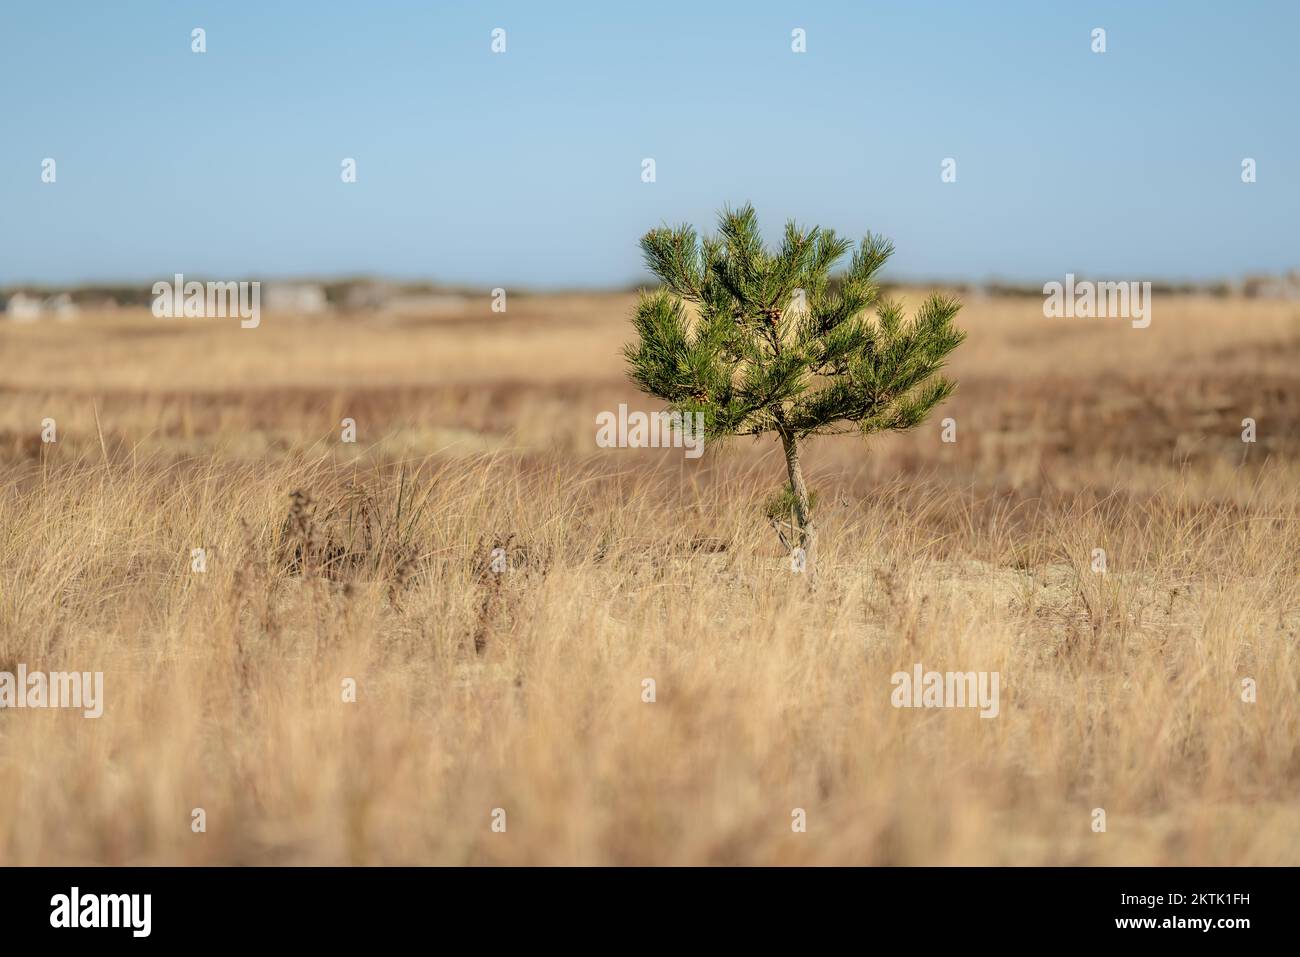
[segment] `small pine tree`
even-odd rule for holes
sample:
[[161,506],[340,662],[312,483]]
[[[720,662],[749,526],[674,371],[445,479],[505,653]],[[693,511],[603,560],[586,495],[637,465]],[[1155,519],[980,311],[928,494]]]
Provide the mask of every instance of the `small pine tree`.
[[[653,229],[640,240],[646,263],[663,284],[660,290],[642,294],[632,319],[640,340],[625,347],[631,378],[642,390],[667,402],[672,412],[703,414],[705,440],[775,433],[782,444],[790,482],[768,503],[768,516],[786,548],[801,547],[811,572],[815,547],[814,500],[806,484],[800,462],[801,442],[813,435],[912,429],[952,392],[955,385],[937,373],[965,335],[952,324],[961,304],[948,296],[930,295],[908,322],[899,303],[881,299],[876,275],[894,250],[891,242],[869,233],[853,254],[847,272],[833,283],[829,271],[852,247],[852,243],[818,227],[806,231],[788,222],[779,252],[764,248],[752,206],[720,213],[719,235],[699,240],[691,226]],[[864,314],[874,307],[874,320]]]

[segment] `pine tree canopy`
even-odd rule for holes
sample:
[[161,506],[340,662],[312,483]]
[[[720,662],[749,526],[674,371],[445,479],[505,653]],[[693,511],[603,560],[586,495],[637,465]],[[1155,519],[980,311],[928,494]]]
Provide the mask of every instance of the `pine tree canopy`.
[[[718,235],[700,240],[691,226],[653,229],[640,240],[647,266],[662,282],[662,289],[641,294],[633,319],[640,340],[625,347],[631,377],[643,391],[665,400],[673,411],[702,414],[707,438],[776,432],[788,443],[809,435],[911,429],[952,392],[955,385],[938,373],[965,334],[952,324],[961,304],[938,293],[926,298],[909,321],[898,303],[881,297],[877,274],[893,252],[892,242],[869,233],[858,247],[825,228],[804,229],[787,222],[779,251],[765,249],[753,207],[721,212]],[[831,270],[852,249],[847,271],[832,281]]]

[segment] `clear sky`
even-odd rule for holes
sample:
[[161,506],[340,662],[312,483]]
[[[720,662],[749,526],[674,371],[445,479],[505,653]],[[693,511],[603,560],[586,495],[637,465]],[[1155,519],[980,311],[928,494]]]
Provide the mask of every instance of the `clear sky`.
[[[1202,279],[1300,267],[1300,3],[1288,2],[744,2],[472,2],[393,0],[299,3],[244,0],[0,0],[0,283],[148,280],[181,272],[212,278],[373,273],[489,286],[622,285],[643,276],[636,239],[665,220],[710,227],[719,206],[752,201],[771,237],[789,216],[858,237],[868,229],[891,235],[898,247],[890,276],[1047,281],[1068,271],[1113,279]],[[358,183],[340,181],[343,158],[357,160]],[[206,29],[207,53],[191,53],[192,28]],[[1257,183],[1240,181],[1244,157],[1257,160]],[[1107,53],[1090,51],[1094,27],[1106,29]],[[42,159],[57,162],[57,183],[41,183]],[[940,163],[955,158],[957,182],[941,183]],[[807,53],[790,51],[795,27],[806,29]],[[495,27],[506,29],[506,53],[489,50]],[[656,160],[656,183],[640,180],[645,157]]]

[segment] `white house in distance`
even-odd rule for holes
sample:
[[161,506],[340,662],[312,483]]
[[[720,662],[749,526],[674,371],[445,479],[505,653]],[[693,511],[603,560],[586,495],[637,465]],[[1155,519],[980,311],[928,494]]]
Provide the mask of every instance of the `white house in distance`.
[[80,310],[68,293],[61,293],[42,299],[19,292],[10,297],[6,307],[6,316],[12,322],[34,322],[48,316],[63,321],[73,321],[78,317]]
[[9,298],[6,309],[6,315],[9,320],[16,322],[33,322],[38,320],[42,313],[40,300],[21,293],[16,293]]
[[43,305],[44,311],[61,321],[73,321],[78,317],[80,310],[68,293],[60,293],[47,299]]
[[260,291],[262,308],[270,312],[305,315],[322,313],[328,309],[327,297],[322,286],[314,283],[290,282],[264,282]]

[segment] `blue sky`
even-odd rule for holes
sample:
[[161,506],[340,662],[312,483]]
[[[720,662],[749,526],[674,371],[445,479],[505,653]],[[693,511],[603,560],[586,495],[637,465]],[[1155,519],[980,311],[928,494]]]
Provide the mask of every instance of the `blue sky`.
[[[373,273],[488,286],[622,285],[643,276],[636,238],[662,221],[710,227],[720,205],[753,201],[770,236],[790,217],[857,236],[874,229],[896,240],[891,276],[1044,280],[1072,272],[1117,279],[1214,278],[1300,266],[1299,3],[1183,3],[696,2],[237,2],[4,0],[0,14],[0,284],[152,279],[178,272],[215,277]],[[1258,183],[1241,183],[1242,158],[1258,161]],[[1092,28],[1107,29],[1107,53],[1090,52]],[[807,54],[791,53],[791,29],[807,30]],[[206,29],[207,53],[190,53],[193,27]],[[358,183],[340,181],[344,157],[357,159]],[[491,54],[490,32],[507,30],[507,53]],[[57,161],[57,184],[39,181],[46,156]],[[941,183],[940,162],[957,160],[957,182]],[[640,181],[644,157],[656,160],[657,182]]]

